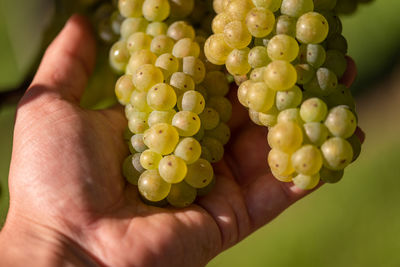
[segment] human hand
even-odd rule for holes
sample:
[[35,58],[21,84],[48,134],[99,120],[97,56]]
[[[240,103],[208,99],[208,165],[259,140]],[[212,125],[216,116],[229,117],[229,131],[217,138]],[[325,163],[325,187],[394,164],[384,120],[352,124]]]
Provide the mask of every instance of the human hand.
[[[15,126],[13,152],[9,178],[10,192],[10,208],[6,224],[0,235],[0,252],[3,262],[15,265],[60,265],[64,263],[89,266],[203,266],[211,259],[224,250],[232,246],[269,221],[307,193],[297,189],[292,184],[282,183],[273,178],[268,169],[266,157],[267,151],[266,130],[253,124],[248,120],[247,113],[232,96],[234,111],[232,126],[232,139],[228,145],[224,159],[215,166],[217,181],[214,189],[209,195],[199,198],[195,204],[185,209],[160,208],[146,205],[140,200],[136,187],[126,183],[121,173],[121,163],[128,152],[121,135],[127,123],[120,107],[98,111],[84,110],[78,104],[94,65],[95,57],[95,44],[89,27],[81,17],[74,16],[47,51],[32,84],[22,99],[18,108]],[[354,77],[355,68],[351,68],[346,83],[351,82]]]

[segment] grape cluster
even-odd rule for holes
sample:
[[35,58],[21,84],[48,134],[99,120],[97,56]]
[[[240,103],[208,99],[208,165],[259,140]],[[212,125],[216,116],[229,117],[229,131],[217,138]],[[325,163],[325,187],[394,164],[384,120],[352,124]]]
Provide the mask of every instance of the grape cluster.
[[241,82],[238,91],[238,98],[241,104],[248,108],[250,117],[255,123],[269,128],[268,141],[271,148],[268,157],[268,163],[273,174],[279,181],[292,182],[301,189],[311,189],[317,186],[321,180],[330,183],[335,183],[341,179],[345,168],[358,157],[361,147],[360,141],[355,135],[357,124],[354,101],[349,89],[339,82],[343,76],[347,67],[347,42],[342,33],[342,24],[337,14],[350,12],[348,6],[367,1],[331,0],[213,0],[213,7],[217,14],[212,23],[213,34],[207,39],[204,49],[207,59],[215,65],[225,65],[228,72]]
[[123,173],[129,183],[137,185],[140,193],[144,200],[152,204],[168,203],[176,207],[185,207],[191,204],[197,196],[207,193],[215,181],[213,169],[211,164],[222,159],[224,152],[224,146],[230,138],[230,130],[226,123],[230,119],[232,107],[230,101],[225,97],[229,89],[226,74],[220,71],[221,67],[206,62],[202,47],[206,39],[201,33],[204,29],[196,34],[194,27],[183,19],[192,19],[196,2],[187,0],[119,0],[118,5],[120,14],[125,18],[119,27],[120,37],[111,48],[109,57],[112,68],[121,75],[116,84],[115,91],[118,100],[124,106],[128,125],[125,135],[131,154],[123,163]]

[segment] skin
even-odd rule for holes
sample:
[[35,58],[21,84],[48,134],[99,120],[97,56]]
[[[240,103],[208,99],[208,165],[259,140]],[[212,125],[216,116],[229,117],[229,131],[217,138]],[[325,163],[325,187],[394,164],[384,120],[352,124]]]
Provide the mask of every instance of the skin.
[[[215,166],[218,181],[212,192],[186,209],[159,208],[146,205],[142,203],[134,186],[126,184],[121,174],[121,164],[128,152],[122,138],[122,133],[127,124],[120,106],[100,111],[84,110],[78,104],[95,62],[95,42],[88,24],[82,17],[73,16],[46,52],[34,80],[19,104],[16,118],[12,159],[9,178],[10,194],[10,208],[6,223],[0,235],[0,257],[6,266],[56,266],[60,265],[95,266],[203,266],[218,254],[237,243],[256,230],[269,222],[292,204],[309,193],[295,188],[292,183],[282,183],[273,178],[267,167],[267,130],[250,123],[246,112],[235,98],[235,89],[231,90],[234,118],[230,123],[233,135],[223,160]],[[343,82],[350,85],[355,78],[355,66],[349,58],[349,69]]]

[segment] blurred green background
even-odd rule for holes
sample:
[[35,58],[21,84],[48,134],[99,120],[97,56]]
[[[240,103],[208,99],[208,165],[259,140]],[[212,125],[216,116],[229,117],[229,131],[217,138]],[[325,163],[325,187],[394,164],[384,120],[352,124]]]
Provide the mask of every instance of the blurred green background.
[[[264,227],[238,245],[221,254],[210,263],[208,267],[227,266],[250,266],[254,267],[275,266],[296,266],[303,267],[324,266],[400,266],[400,168],[400,51],[400,17],[398,13],[400,9],[400,0],[376,0],[371,4],[362,6],[355,15],[343,18],[345,36],[349,42],[349,53],[357,62],[359,75],[353,89],[357,96],[360,124],[367,134],[361,157],[353,166],[349,167],[344,180],[336,185],[327,185],[294,205],[270,224]],[[0,0],[0,96],[5,97],[4,92],[18,88],[34,72],[37,62],[43,50],[46,29],[53,22],[54,8],[52,0]],[[0,181],[2,190],[0,200],[0,226],[4,221],[7,213],[8,201],[7,179],[11,152],[13,124],[17,102],[0,100]],[[102,86],[99,78],[95,77],[92,82],[100,94],[112,91],[112,77]],[[103,76],[106,72],[99,63],[97,70],[97,77]],[[84,101],[89,105],[97,100],[88,98]]]

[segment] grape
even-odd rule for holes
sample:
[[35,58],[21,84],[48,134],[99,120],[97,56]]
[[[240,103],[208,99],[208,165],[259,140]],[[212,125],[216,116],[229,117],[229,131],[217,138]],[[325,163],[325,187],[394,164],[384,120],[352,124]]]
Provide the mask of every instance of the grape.
[[200,158],[201,154],[201,146],[199,142],[195,139],[191,137],[188,137],[181,139],[175,149],[174,154],[179,157],[183,159],[186,163],[187,164],[191,164],[198,160]]
[[125,159],[123,165],[123,175],[127,180],[130,183],[136,186],[141,173],[137,170],[135,168],[132,162],[133,156],[131,155]]
[[229,14],[225,12],[223,12],[216,15],[212,22],[212,29],[213,33],[223,33],[225,26],[234,20],[234,18]]
[[210,36],[207,40],[204,46],[204,52],[208,60],[212,63],[218,65],[222,65],[224,64],[226,59],[229,54],[233,49],[225,43],[224,38],[224,34],[222,33],[220,34],[215,34]]
[[235,75],[245,75],[251,70],[251,66],[248,62],[248,56],[250,49],[246,47],[247,48],[241,49],[234,49],[228,56],[225,63],[227,69],[230,74]]
[[165,123],[159,123],[154,125],[144,133],[143,139],[146,146],[152,150],[161,154],[162,155],[166,155],[172,153],[179,141],[179,133],[174,127],[169,124]]
[[296,27],[296,37],[300,42],[308,44],[316,44],[320,43],[325,40],[328,34],[329,26],[327,20],[320,14],[316,12],[310,12],[303,15],[298,19]]
[[283,152],[277,149],[273,149],[269,152],[268,157],[268,163],[270,167],[272,172],[280,176],[287,176],[291,175],[294,171],[294,169],[291,162],[291,155]]
[[150,49],[150,45],[152,41],[152,37],[151,36],[146,34],[147,33],[140,32],[136,32],[138,33],[134,33],[128,37],[127,42],[126,40],[128,51],[132,54],[137,51],[145,49]]
[[296,18],[291,17],[286,15],[282,15],[278,17],[276,21],[276,27],[275,25],[276,34],[283,34],[288,35],[294,37],[296,36],[296,22],[297,22]]
[[348,45],[346,40],[344,36],[340,34],[335,34],[331,36],[330,36],[327,41],[327,48],[330,50],[336,50],[344,54],[347,54],[348,49]]
[[183,62],[182,69],[184,73],[191,76],[195,83],[195,84],[199,84],[200,83],[204,80],[206,73],[206,71],[204,63],[199,59],[193,56],[188,56],[183,58]]
[[318,185],[320,180],[320,176],[319,173],[318,173],[311,176],[302,174],[298,174],[297,176],[293,178],[293,182],[297,188],[304,190],[309,190],[314,188]]
[[159,163],[162,158],[162,156],[158,153],[149,149],[141,153],[140,159],[140,163],[142,167],[148,170],[153,170],[158,168]]
[[249,116],[252,122],[254,122],[256,125],[263,126],[263,124],[260,120],[260,115],[259,115],[260,113],[254,110],[250,109],[249,110]]
[[172,122],[172,125],[175,126],[180,136],[192,136],[196,134],[199,131],[201,123],[199,116],[195,113],[188,111],[180,111],[174,115]]
[[327,140],[329,133],[329,132],[325,125],[321,123],[317,122],[308,122],[310,123],[306,123],[303,125],[304,131],[304,142],[307,143],[313,144],[319,147]]
[[150,47],[151,52],[159,56],[167,53],[171,53],[174,46],[174,42],[172,39],[165,35],[157,35],[159,36],[155,36],[151,42]]
[[292,154],[291,161],[293,166],[296,172],[301,174],[308,175],[313,175],[319,172],[322,166],[323,162],[322,156],[320,150],[316,147],[312,145],[305,145]]
[[170,17],[174,19],[182,19],[186,17],[191,14],[194,8],[195,2],[194,0],[170,0],[171,9],[171,13]]
[[287,122],[293,122],[298,124],[299,125],[303,124],[303,122],[300,116],[299,109],[297,108],[289,108],[291,109],[286,109],[282,111],[278,114],[277,121],[278,123]]
[[151,109],[147,103],[147,92],[143,91],[134,90],[131,95],[130,102],[133,107],[142,112],[146,112],[147,113],[151,111]]
[[256,83],[252,83],[249,87],[249,90],[247,94],[248,104],[249,108],[259,112],[265,112],[269,110],[273,105],[275,100],[275,91],[271,90],[266,84],[267,83],[260,82]]
[[199,114],[203,111],[205,106],[205,102],[204,98],[200,93],[193,90],[185,92],[181,97],[179,102],[178,100],[178,106],[180,110],[185,111],[190,111]]
[[192,26],[190,26],[187,22],[183,21],[179,21],[172,23],[168,28],[167,32],[167,36],[168,36],[174,40],[177,41],[184,38],[189,38],[194,39],[195,35],[195,32]]
[[170,13],[170,8],[169,1],[167,0],[145,0],[142,7],[143,16],[148,20],[151,21],[162,21],[168,17]]
[[334,72],[338,78],[341,78],[345,72],[347,68],[347,61],[345,57],[340,51],[334,50],[327,50],[326,60],[323,66]]
[[186,183],[186,182],[182,181],[182,182],[175,184],[171,185],[171,189],[167,197],[167,199],[168,203],[174,207],[179,208],[183,208],[187,207],[194,202],[197,195],[197,193],[196,189]]
[[292,61],[296,58],[299,52],[299,47],[297,41],[292,37],[288,35],[281,34],[274,36],[268,43],[267,50],[268,48],[268,53],[269,57],[273,60],[283,60],[291,62]]
[[272,32],[275,22],[275,16],[270,10],[262,8],[254,8],[247,14],[246,21],[246,25],[249,32],[255,37],[261,38],[266,36]]
[[155,63],[155,67],[156,65],[162,71],[164,78],[164,79],[168,79],[171,75],[178,71],[179,67],[179,60],[169,53],[165,53],[165,54],[160,55],[157,59]]
[[136,17],[138,18],[128,18],[126,19],[122,22],[120,30],[121,38],[125,40],[134,33],[139,32],[145,32],[148,26],[148,21],[141,17]]
[[250,74],[250,80],[253,82],[263,82],[264,80],[264,74],[266,70],[266,67],[261,67],[259,68],[255,68]]
[[184,179],[185,182],[191,186],[195,188],[203,188],[207,186],[212,180],[214,175],[213,169],[211,165],[207,160],[201,158],[194,163],[187,166],[187,173],[185,178]]
[[139,67],[140,67],[147,64],[154,64],[157,58],[157,56],[150,51],[148,50],[140,50],[131,55],[130,59],[126,68],[126,74],[128,74],[133,75]]
[[280,111],[291,108],[295,108],[299,106],[302,100],[302,93],[301,89],[297,86],[295,86],[290,89],[286,91],[278,91],[276,95],[276,101],[275,99],[277,109]]
[[135,111],[130,115],[128,123],[129,130],[133,133],[137,134],[142,133],[147,129],[148,129],[147,119],[148,117],[148,113]]
[[202,85],[196,85],[196,86],[195,90],[202,95],[205,100],[209,99],[208,98],[208,93],[206,88]]
[[144,0],[119,0],[118,3],[119,10],[122,16],[123,15],[125,17],[140,17],[142,14],[142,7]]
[[285,61],[278,60],[272,62],[268,65],[266,70],[264,74],[264,80],[267,85],[272,89],[278,91],[288,90],[294,86],[296,82],[297,78],[297,74],[295,69],[289,62]]
[[145,64],[137,69],[132,78],[133,83],[138,90],[147,91],[153,86],[159,83],[163,83],[164,77],[162,71],[158,68],[151,64]]
[[176,42],[176,43],[173,48],[172,53],[176,58],[182,58],[191,56],[196,57],[198,57],[200,53],[200,48],[198,44],[191,39],[189,38],[183,38]]
[[230,13],[232,16],[233,17],[239,20],[244,20],[246,16],[246,15],[254,6],[251,0],[229,0],[227,4],[226,5],[225,12]]
[[223,157],[224,153],[224,149],[222,143],[217,140],[217,139],[210,137],[205,136],[202,140],[201,143],[202,146],[206,147],[211,154],[211,158],[210,162],[214,163],[220,161]]
[[220,120],[223,122],[228,122],[231,117],[232,113],[232,105],[230,101],[225,97],[217,96],[213,96],[208,99],[208,107],[212,108],[218,112]]
[[243,106],[248,107],[248,95],[249,89],[252,85],[254,82],[250,80],[248,80],[244,82],[239,86],[237,94],[239,102],[243,105]]
[[151,112],[148,119],[147,118],[147,123],[148,123],[150,127],[158,123],[166,123],[171,124],[172,122],[172,118],[175,116],[176,112],[174,109],[172,109],[165,111],[161,111],[155,110]]
[[228,93],[229,89],[229,87],[228,82],[224,73],[220,71],[212,71],[207,73],[205,78],[202,84],[203,84],[206,89],[209,96],[224,96]]
[[315,70],[313,69],[311,65],[307,64],[297,64],[295,67],[297,75],[297,83],[301,85],[303,85],[309,83],[313,78],[315,74]]
[[140,162],[140,159],[141,153],[136,153],[131,156],[133,156],[132,159],[132,163],[134,167],[139,173],[143,173],[146,169],[144,169]]
[[279,123],[270,129],[268,136],[268,142],[271,148],[275,148],[284,152],[289,153],[296,151],[301,146],[303,139],[303,134],[301,129],[296,123],[290,122],[282,122],[284,123]]
[[232,48],[241,49],[247,47],[250,43],[252,39],[252,35],[251,34],[244,23],[242,21],[236,20],[231,22],[225,26],[223,35],[224,39],[223,39],[226,43],[228,45]]
[[170,84],[175,90],[175,91],[177,94],[179,96],[185,92],[187,91],[194,90],[195,88],[195,84],[192,78],[188,75],[182,72],[177,72],[173,73],[170,79]]
[[338,137],[347,138],[351,137],[354,133],[356,129],[357,125],[357,121],[353,113],[345,106],[339,106],[330,110],[325,121],[325,124],[329,131],[331,135]]
[[130,142],[135,151],[140,153],[146,150],[147,148],[143,141],[143,134],[134,134],[136,135],[132,135],[131,139],[130,137]]
[[282,2],[281,9],[281,13],[292,17],[299,17],[305,13],[310,12],[314,10],[314,5],[313,0],[283,0]]
[[157,22],[157,21],[149,24],[146,29],[146,34],[148,34],[150,36],[155,37],[161,35],[165,35],[167,31],[168,25],[162,22]]
[[336,171],[327,169],[328,168],[323,167],[320,171],[321,182],[322,181],[326,183],[336,183],[340,181],[343,178],[344,172],[343,170]]
[[120,77],[116,83],[115,89],[115,93],[120,104],[125,105],[129,103],[131,95],[135,88],[132,82],[132,77],[129,75],[124,75]]
[[347,105],[351,110],[355,110],[355,103],[354,99],[351,94],[350,90],[344,85],[340,83],[335,91],[335,92],[327,97],[327,103],[329,107],[334,107],[340,105]]
[[321,12],[321,16],[322,14],[326,19],[328,21],[329,29],[328,38],[337,34],[341,34],[343,30],[343,26],[341,21],[337,15],[337,14],[331,11],[326,11],[326,10]]
[[171,155],[163,157],[159,163],[158,168],[160,176],[167,182],[170,183],[178,183],[182,181],[186,175],[187,171],[187,167],[186,164],[183,159],[174,155]]
[[125,115],[125,116],[128,120],[131,116],[132,118],[133,113],[139,111],[130,104],[127,104],[125,107],[124,111]]
[[197,189],[197,196],[204,196],[210,193],[215,186],[216,182],[216,180],[215,176],[214,176],[211,181],[206,187],[200,188]]
[[349,165],[352,161],[353,157],[353,153],[352,146],[346,140],[339,137],[333,137],[324,142],[325,143],[321,146],[321,150],[324,160],[324,166],[331,170],[335,170],[337,171],[342,170]]
[[129,52],[127,48],[127,45],[125,41],[117,41],[112,47],[109,54],[109,60],[110,64],[115,71],[119,73],[121,73],[124,71],[129,60]]
[[317,68],[321,67],[324,63],[326,58],[326,52],[324,48],[320,45],[316,44],[304,44],[300,46],[299,59],[301,63],[307,63],[312,66],[312,67]]
[[346,140],[351,144],[353,152],[353,157],[352,162],[354,162],[360,155],[361,151],[361,147],[362,145],[360,139],[355,134]]
[[276,179],[282,182],[283,182],[287,183],[292,182],[293,178],[293,175],[295,174],[286,175],[288,176],[280,175],[272,171],[271,172]]
[[280,7],[282,2],[282,0],[252,0],[252,1],[256,7],[269,9],[270,10],[273,12],[277,11]]
[[248,56],[248,62],[252,68],[258,68],[266,66],[271,62],[271,60],[268,55],[268,50],[266,47],[262,46],[255,46],[249,51]]
[[138,188],[141,195],[148,200],[155,202],[160,201],[167,197],[170,191],[171,185],[163,180],[157,170],[148,170],[143,172],[140,177],[138,181]]
[[300,109],[300,115],[302,119],[306,122],[320,122],[324,120],[327,114],[327,106],[321,99],[317,98],[310,98],[303,102]]
[[227,1],[225,0],[213,0],[213,7],[214,11],[218,14],[224,12],[224,11],[226,7]]
[[274,105],[271,109],[264,113],[260,112],[258,115],[258,121],[263,125],[267,127],[273,127],[277,122],[278,111],[276,107]]
[[314,0],[314,5],[316,10],[331,10],[336,6],[337,0]]
[[206,131],[205,134],[207,137],[211,137],[217,140],[223,145],[227,144],[230,138],[231,134],[230,129],[228,125],[222,122],[218,125],[218,126],[213,129],[209,130]]
[[160,83],[155,85],[148,91],[147,96],[147,102],[150,107],[155,110],[162,111],[166,111],[172,109],[176,104],[177,98],[175,92],[173,88],[167,84],[163,83]]

